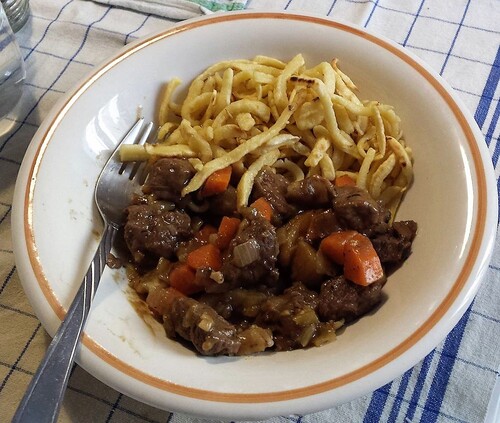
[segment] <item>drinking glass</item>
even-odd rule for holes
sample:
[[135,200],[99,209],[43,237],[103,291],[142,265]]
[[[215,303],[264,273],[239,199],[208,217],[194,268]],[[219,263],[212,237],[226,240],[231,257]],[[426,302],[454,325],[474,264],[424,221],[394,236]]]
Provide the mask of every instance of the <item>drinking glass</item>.
[[[6,124],[9,119],[4,119],[14,108],[17,104],[22,96],[24,80],[26,74],[24,62],[17,42],[1,3],[0,4],[0,137],[6,130]],[[11,124],[13,119],[10,119]]]
[[24,26],[28,19],[30,11],[29,4],[29,0],[1,0],[1,2],[13,32],[16,32]]

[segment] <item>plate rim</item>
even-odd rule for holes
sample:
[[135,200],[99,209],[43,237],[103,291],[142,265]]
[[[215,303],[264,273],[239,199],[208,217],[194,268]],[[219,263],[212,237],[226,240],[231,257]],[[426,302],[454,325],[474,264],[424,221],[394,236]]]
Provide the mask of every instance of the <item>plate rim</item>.
[[[82,341],[86,348],[106,364],[142,383],[175,394],[200,400],[231,403],[264,403],[286,401],[323,393],[348,384],[379,370],[412,348],[436,327],[441,318],[448,313],[461,294],[468,294],[466,299],[456,312],[460,317],[476,292],[482,277],[481,271],[489,261],[493,247],[494,235],[488,234],[486,224],[494,219],[496,212],[490,204],[493,190],[489,187],[487,174],[493,171],[484,165],[482,147],[478,142],[479,129],[474,127],[467,110],[444,81],[420,59],[389,39],[352,24],[317,15],[287,12],[242,11],[229,14],[217,14],[184,22],[136,41],[126,46],[92,72],[54,106],[47,123],[40,127],[32,141],[38,141],[32,162],[27,164],[29,170],[25,187],[16,183],[16,197],[22,199],[21,213],[23,228],[23,237],[32,272],[47,302],[59,320],[63,319],[66,311],[56,298],[43,272],[43,267],[38,257],[33,227],[33,199],[37,173],[48,145],[59,125],[78,98],[110,69],[131,55],[153,43],[185,31],[221,22],[245,19],[283,19],[313,23],[331,27],[363,38],[383,48],[408,64],[426,79],[451,110],[470,148],[474,171],[476,175],[475,190],[477,209],[472,238],[468,253],[461,270],[448,294],[423,324],[393,349],[364,366],[349,373],[327,381],[292,389],[272,392],[244,393],[217,392],[179,385],[146,373],[117,358],[84,333]],[[474,283],[468,292],[464,293],[463,288],[470,280],[471,275],[475,275]],[[19,256],[20,248],[14,248],[15,256]],[[480,252],[484,252],[484,259],[480,262]]]

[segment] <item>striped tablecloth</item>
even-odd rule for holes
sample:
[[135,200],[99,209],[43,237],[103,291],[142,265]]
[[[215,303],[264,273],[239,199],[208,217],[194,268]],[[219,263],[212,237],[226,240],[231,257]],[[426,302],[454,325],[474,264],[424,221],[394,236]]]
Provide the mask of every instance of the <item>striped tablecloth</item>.
[[[22,290],[15,265],[11,239],[10,213],[16,176],[28,143],[55,101],[95,66],[132,40],[174,24],[172,19],[126,9],[134,3],[109,0],[97,2],[79,0],[31,0],[31,17],[27,25],[16,35],[27,64],[27,88],[21,107],[9,119],[13,129],[0,140],[0,423],[9,421],[50,340],[30,307]],[[305,11],[353,22],[391,38],[422,58],[444,77],[459,94],[474,116],[485,138],[498,176],[500,118],[500,0],[495,0],[249,0],[245,6],[251,9]],[[400,377],[367,396],[329,410],[311,415],[279,417],[268,420],[273,423],[338,422],[492,422],[500,419],[494,412],[499,390],[495,383],[499,376],[500,354],[500,250],[497,246],[492,262],[475,301],[446,339],[421,362]],[[179,414],[158,410],[140,403],[106,386],[76,366],[73,371],[60,417],[61,422],[152,422],[189,423],[202,421]],[[197,1],[209,8],[213,2]]]

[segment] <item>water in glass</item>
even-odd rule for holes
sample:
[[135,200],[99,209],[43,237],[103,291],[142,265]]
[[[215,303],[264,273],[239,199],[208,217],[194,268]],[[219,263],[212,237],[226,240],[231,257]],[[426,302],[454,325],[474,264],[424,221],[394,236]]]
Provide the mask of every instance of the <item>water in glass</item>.
[[17,32],[19,30],[24,26],[28,19],[30,13],[29,0],[0,0],[13,32]]
[[22,96],[23,84],[25,76],[25,69],[23,60],[20,50],[6,16],[0,3],[0,119],[6,116],[16,105]]

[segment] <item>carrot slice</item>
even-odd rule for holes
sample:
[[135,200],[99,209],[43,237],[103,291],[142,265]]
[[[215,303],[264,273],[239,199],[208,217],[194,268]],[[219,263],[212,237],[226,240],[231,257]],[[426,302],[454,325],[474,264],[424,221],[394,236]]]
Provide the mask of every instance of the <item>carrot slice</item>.
[[222,266],[222,260],[221,256],[220,251],[217,247],[212,244],[206,244],[190,252],[187,257],[186,263],[190,266],[195,269],[204,268],[210,268],[213,270],[218,271]]
[[359,285],[366,286],[382,278],[384,274],[380,259],[369,238],[361,234],[357,233],[346,243],[344,250],[344,276],[349,280]]
[[344,251],[346,243],[355,236],[358,232],[351,230],[346,230],[332,233],[321,241],[320,246],[320,250],[324,253],[326,257],[338,264],[344,264]]
[[227,167],[219,170],[212,173],[206,180],[201,192],[201,195],[205,197],[210,196],[224,192],[227,188],[229,184],[232,172],[232,166]]
[[217,246],[221,249],[226,249],[229,245],[231,241],[235,236],[238,230],[241,220],[237,218],[224,216],[221,221],[218,231],[217,236]]
[[169,277],[170,286],[180,292],[186,295],[190,295],[200,291],[203,289],[195,282],[196,276],[195,270],[188,265],[184,263],[180,263],[171,270]]
[[356,186],[356,183],[353,178],[346,174],[335,178],[334,182],[335,186],[339,187],[346,186]]
[[272,207],[268,201],[264,198],[260,197],[250,205],[251,208],[255,208],[266,220],[271,221],[272,215],[273,215],[273,211]]

